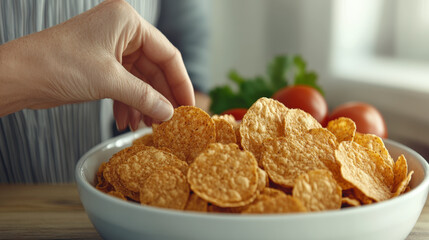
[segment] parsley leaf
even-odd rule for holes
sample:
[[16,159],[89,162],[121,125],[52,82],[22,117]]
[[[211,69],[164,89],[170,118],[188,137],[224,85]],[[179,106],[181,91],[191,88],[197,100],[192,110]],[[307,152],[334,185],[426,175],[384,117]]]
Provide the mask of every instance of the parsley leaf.
[[274,93],[288,85],[288,76],[292,77],[294,85],[307,85],[313,87],[323,94],[322,89],[317,84],[317,74],[311,71],[307,71],[306,66],[306,62],[299,56],[278,55],[267,65],[267,77],[259,76],[251,78],[245,78],[236,71],[232,69],[228,74],[228,78],[231,82],[233,84],[237,86],[237,91],[233,91],[229,85],[221,86],[212,89],[209,94],[211,98],[212,102],[209,110],[215,114],[219,114],[229,109],[236,108],[248,108],[257,100],[262,97],[272,97]]

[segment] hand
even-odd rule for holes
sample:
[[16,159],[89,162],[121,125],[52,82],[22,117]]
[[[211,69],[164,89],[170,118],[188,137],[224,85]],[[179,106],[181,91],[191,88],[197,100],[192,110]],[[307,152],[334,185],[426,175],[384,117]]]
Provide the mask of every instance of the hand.
[[195,104],[193,89],[179,51],[154,27],[147,22],[125,1],[106,1],[92,9],[61,24],[37,33],[3,44],[0,48],[0,66],[1,70],[0,82],[4,88],[0,92],[0,116],[25,108],[46,108],[66,104],[108,98],[114,99],[114,114],[119,129],[124,129],[129,125],[135,130],[140,120],[145,118],[147,122],[151,119],[161,121],[168,120],[173,115],[173,107]]

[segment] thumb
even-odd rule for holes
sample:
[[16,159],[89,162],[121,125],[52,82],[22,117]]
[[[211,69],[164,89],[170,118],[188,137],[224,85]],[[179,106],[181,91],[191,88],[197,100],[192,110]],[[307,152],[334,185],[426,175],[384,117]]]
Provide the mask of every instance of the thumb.
[[174,112],[172,104],[160,93],[151,86],[130,73],[124,68],[121,65],[119,68],[118,77],[111,80],[110,89],[108,89],[108,97],[121,102],[136,109],[144,115],[151,117],[153,119],[163,121],[169,120],[172,116]]

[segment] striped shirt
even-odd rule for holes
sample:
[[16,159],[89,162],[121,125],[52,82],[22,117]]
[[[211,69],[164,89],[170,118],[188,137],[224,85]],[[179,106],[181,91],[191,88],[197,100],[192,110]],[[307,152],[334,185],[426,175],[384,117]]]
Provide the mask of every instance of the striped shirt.
[[[104,100],[84,103],[65,105],[49,109],[35,110],[26,109],[0,118],[0,183],[41,183],[70,182],[74,181],[74,168],[79,158],[92,147],[111,136],[113,120],[111,100]],[[0,44],[56,25],[97,5],[102,0],[0,0]],[[191,77],[201,80],[207,77],[204,67],[207,58],[203,55],[198,56],[195,49],[207,47],[196,42],[191,44],[189,50],[183,50],[178,46],[184,56],[186,66]],[[129,0],[128,2],[147,20],[153,24],[158,21],[160,5],[157,0]],[[200,31],[192,31],[203,35],[195,35],[188,40],[193,41],[197,37],[204,39],[206,22],[194,20],[207,12],[207,3],[197,11],[181,19],[175,19],[174,24],[198,24]],[[171,31],[172,35],[168,36],[168,19],[161,16],[160,21],[165,23],[158,27],[165,30],[165,34],[172,39],[178,39],[177,32]],[[177,9],[177,5],[190,4],[191,1],[171,1],[170,5]],[[204,91],[204,84],[194,82],[196,88]],[[187,41],[171,41],[178,45],[183,44]],[[175,14],[175,10],[170,10],[171,14]],[[180,31],[186,31],[183,27]],[[190,59],[187,63],[186,59]]]

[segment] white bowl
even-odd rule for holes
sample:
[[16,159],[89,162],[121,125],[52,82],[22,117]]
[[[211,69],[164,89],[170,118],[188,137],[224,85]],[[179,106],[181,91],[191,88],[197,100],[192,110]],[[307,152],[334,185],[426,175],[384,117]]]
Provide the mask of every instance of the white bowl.
[[258,239],[349,239],[405,239],[411,231],[417,220],[427,199],[429,182],[427,162],[416,152],[405,146],[390,140],[385,141],[386,145],[394,159],[403,152],[407,159],[410,170],[414,170],[414,174],[410,185],[412,190],[396,198],[371,205],[346,209],[313,213],[277,215],[242,215],[188,212],[149,207],[121,200],[98,191],[94,186],[95,175],[101,163],[109,160],[112,155],[125,147],[130,146],[133,140],[141,135],[149,133],[152,129],[144,129],[134,133],[128,133],[100,144],[92,149],[81,158],[77,165],[76,172],[76,179],[81,200],[90,219],[101,236],[105,239],[173,239],[177,240],[208,239],[243,239],[247,240]]

